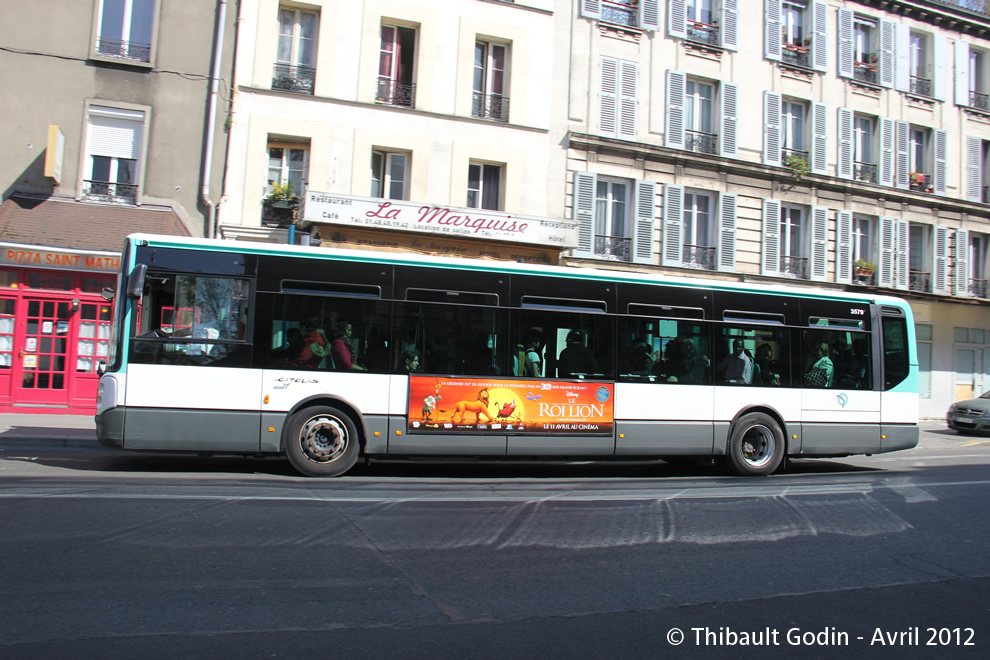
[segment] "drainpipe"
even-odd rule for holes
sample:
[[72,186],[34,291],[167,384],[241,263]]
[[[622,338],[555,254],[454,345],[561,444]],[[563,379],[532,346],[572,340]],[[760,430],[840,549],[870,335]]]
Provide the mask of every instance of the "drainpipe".
[[215,206],[209,197],[213,155],[213,145],[215,137],[215,120],[225,27],[227,4],[227,0],[219,0],[217,28],[215,32],[213,54],[213,65],[211,73],[206,132],[206,139],[203,154],[202,177],[200,193],[202,203],[208,208],[207,217],[206,236],[216,238],[216,230],[214,219]]

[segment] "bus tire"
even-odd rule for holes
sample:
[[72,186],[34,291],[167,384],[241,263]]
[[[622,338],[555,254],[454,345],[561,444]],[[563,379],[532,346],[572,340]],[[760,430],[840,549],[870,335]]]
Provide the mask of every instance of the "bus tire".
[[749,413],[739,418],[733,425],[728,444],[725,461],[728,468],[740,476],[763,476],[772,474],[782,463],[784,455],[784,438],[782,430],[773,418],[763,413]]
[[288,423],[288,434],[285,440],[285,453],[293,467],[305,476],[318,477],[333,477],[343,475],[356,464],[359,456],[359,436],[355,425],[349,416],[336,408],[325,406],[315,406],[300,410],[291,417]]

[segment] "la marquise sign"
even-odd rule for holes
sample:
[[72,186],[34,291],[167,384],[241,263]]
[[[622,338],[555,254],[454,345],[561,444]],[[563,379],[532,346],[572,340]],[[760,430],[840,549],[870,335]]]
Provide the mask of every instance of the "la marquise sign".
[[374,228],[442,235],[450,237],[471,238],[543,245],[564,249],[578,247],[578,229],[575,221],[515,215],[490,211],[449,207],[403,201],[379,199],[306,191],[302,220],[319,224],[336,224],[367,228]]

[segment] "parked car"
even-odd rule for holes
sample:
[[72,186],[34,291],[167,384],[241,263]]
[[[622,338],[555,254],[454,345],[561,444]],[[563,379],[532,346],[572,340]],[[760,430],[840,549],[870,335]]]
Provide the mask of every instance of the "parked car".
[[990,390],[977,398],[959,401],[950,405],[946,418],[948,427],[961,433],[984,432],[990,432]]

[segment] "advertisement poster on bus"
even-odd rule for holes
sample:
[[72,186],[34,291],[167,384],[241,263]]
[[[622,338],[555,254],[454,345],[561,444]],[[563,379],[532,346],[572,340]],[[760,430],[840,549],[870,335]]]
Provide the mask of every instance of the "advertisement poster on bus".
[[611,435],[614,423],[613,408],[614,391],[612,383],[551,380],[542,381],[499,378],[464,378],[421,376],[411,376],[409,388],[408,432],[435,433],[530,434]]

